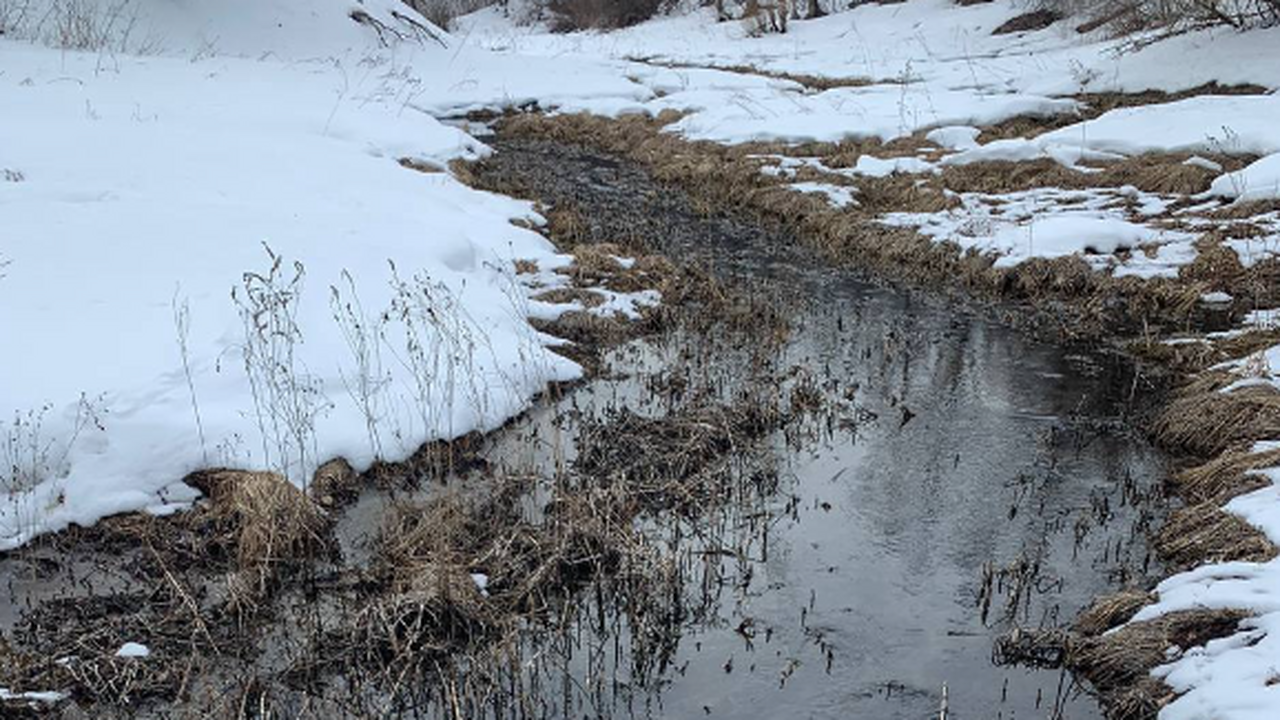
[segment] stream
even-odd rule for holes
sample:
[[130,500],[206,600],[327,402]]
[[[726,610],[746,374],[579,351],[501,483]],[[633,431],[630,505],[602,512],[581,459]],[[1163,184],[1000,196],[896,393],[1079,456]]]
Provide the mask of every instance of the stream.
[[[607,607],[585,610],[560,641],[549,641],[546,685],[558,688],[556,706],[566,716],[779,718],[1100,718],[1096,702],[1061,671],[997,666],[992,643],[1009,628],[1065,625],[1095,597],[1158,572],[1144,542],[1165,460],[1125,423],[1135,380],[1120,361],[1033,340],[946,298],[877,286],[849,271],[830,268],[788,238],[741,219],[695,211],[683,193],[656,185],[633,165],[582,148],[549,142],[498,139],[485,169],[551,207],[569,205],[589,219],[591,240],[641,244],[683,262],[693,262],[773,303],[792,328],[776,363],[843,402],[809,433],[774,434],[738,471],[773,473],[778,482],[752,505],[691,519],[658,517],[653,523],[685,560],[684,607],[665,641],[662,661],[644,667],[625,646],[637,633],[624,621],[606,621]],[[622,408],[645,414],[659,409],[653,379],[682,374],[728,395],[747,362],[713,338],[636,342],[608,355],[607,371],[557,404],[540,409],[494,443],[489,455],[511,468],[572,460],[573,449],[537,453],[530,441]]]

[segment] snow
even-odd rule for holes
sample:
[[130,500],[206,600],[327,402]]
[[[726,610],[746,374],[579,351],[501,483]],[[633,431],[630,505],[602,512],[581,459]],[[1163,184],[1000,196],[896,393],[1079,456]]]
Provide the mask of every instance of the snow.
[[856,206],[857,202],[852,189],[844,186],[812,182],[802,182],[789,185],[792,190],[803,193],[824,195],[832,206],[839,208],[850,206]]
[[1095,119],[1078,123],[1040,136],[1036,142],[1042,146],[1061,145],[1126,155],[1155,151],[1176,152],[1219,152],[1229,154],[1266,154],[1280,151],[1280,126],[1273,120],[1280,112],[1280,95],[1205,95],[1174,102],[1113,110]]
[[[1161,200],[1129,188],[1074,191],[1046,188],[1023,192],[993,195],[970,193],[959,195],[959,207],[937,213],[889,213],[880,220],[891,226],[915,227],[919,233],[940,242],[952,242],[961,249],[995,256],[995,267],[1012,267],[1033,258],[1053,258],[1080,254],[1097,269],[1110,269],[1116,276],[1159,277],[1177,276],[1178,268],[1195,259],[1194,235],[1153,227],[1129,219],[1128,204],[1136,201],[1140,207]],[[1114,257],[1119,251],[1131,251],[1127,258]]]
[[[548,339],[528,326],[526,290],[511,277],[515,258],[553,264],[558,257],[544,238],[509,221],[535,215],[528,204],[468,189],[445,173],[419,173],[398,166],[402,156],[432,167],[488,152],[481,143],[414,107],[464,104],[503,105],[503,88],[518,84],[535,93],[636,94],[634,84],[593,65],[557,77],[554,58],[527,63],[425,43],[378,49],[370,30],[347,19],[348,2],[325,0],[298,14],[291,3],[242,3],[256,24],[273,11],[310,29],[305,33],[246,34],[233,12],[194,2],[166,5],[147,27],[168,37],[167,50],[148,55],[70,51],[1,39],[0,137],[22,139],[0,147],[3,276],[0,281],[1,320],[6,337],[28,339],[0,358],[0,436],[10,441],[0,511],[0,548],[17,547],[38,534],[140,508],[162,515],[186,507],[197,495],[179,480],[209,464],[279,471],[304,484],[318,463],[341,454],[361,468],[377,457],[402,458],[427,440],[498,427],[551,381],[577,378],[580,368],[548,351]],[[269,249],[281,261],[276,284],[281,293],[300,262],[306,273],[281,320],[296,341],[258,345],[261,361],[251,362],[246,324],[230,291],[246,302],[245,272],[269,273]],[[301,399],[302,412],[289,419],[272,410],[272,391]],[[197,54],[189,44],[193,27],[219,43]],[[617,299],[622,313],[653,298]],[[381,0],[363,5],[370,13],[400,6]],[[270,380],[275,359],[289,369]]]
[[1280,391],[1280,345],[1264,348],[1241,359],[1221,364],[1214,368],[1233,372],[1241,378],[1221,389],[1221,393],[1229,393],[1244,387],[1268,385]]
[[1184,165],[1203,168],[1216,173],[1220,173],[1224,170],[1221,164],[1197,155],[1190,157],[1183,162]]
[[736,93],[731,97],[698,89],[671,94],[654,104],[656,108],[697,109],[668,128],[693,140],[710,140],[731,144],[759,141],[801,142],[872,138],[888,141],[933,127],[962,124],[992,124],[1020,115],[1053,115],[1076,110],[1075,101],[1019,93],[977,94],[971,91],[894,84],[834,89],[815,94],[803,94],[777,87]]
[[32,691],[17,693],[13,693],[7,688],[0,687],[0,701],[23,700],[33,703],[54,704],[61,702],[66,696],[62,693],[51,691]]
[[858,158],[852,174],[874,177],[885,177],[896,174],[914,174],[937,173],[938,171],[934,164],[917,157],[896,157],[883,159],[868,155],[863,155]]
[[968,126],[947,126],[935,129],[926,134],[926,140],[947,149],[956,150],[965,150],[978,147],[977,137],[982,133],[980,129]]
[[[1262,720],[1275,717],[1275,706],[1280,703],[1280,690],[1275,681],[1280,675],[1280,558],[1263,563],[1236,562],[1207,565],[1172,577],[1155,588],[1160,601],[1139,611],[1133,621],[1149,620],[1174,611],[1193,609],[1248,609],[1259,614],[1242,622],[1237,633],[1190,650],[1153,672],[1180,695],[1160,712],[1160,720]],[[1256,471],[1270,480],[1272,485],[1232,500],[1225,509],[1262,530],[1274,543],[1280,539],[1280,467]],[[1261,444],[1253,449],[1255,453],[1275,449],[1275,444]]]
[[149,648],[142,644],[134,642],[126,642],[115,652],[115,657],[122,658],[145,658],[150,656],[151,652]]
[[1258,160],[1237,172],[1225,174],[1216,179],[1208,191],[1210,195],[1230,198],[1237,201],[1267,200],[1280,199],[1280,152],[1276,152]]

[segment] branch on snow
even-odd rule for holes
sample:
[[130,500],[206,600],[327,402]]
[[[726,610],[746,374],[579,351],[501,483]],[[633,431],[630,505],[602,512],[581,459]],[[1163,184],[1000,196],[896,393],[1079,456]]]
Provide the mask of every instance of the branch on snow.
[[412,37],[419,40],[426,38],[440,43],[442,47],[448,47],[443,38],[431,28],[424,24],[396,11],[392,11],[392,17],[409,28],[411,32],[407,33],[396,27],[386,23],[373,16],[363,9],[356,8],[350,11],[349,17],[357,23],[368,26],[374,29],[378,36],[380,44],[384,47],[389,47],[392,41],[401,42]]

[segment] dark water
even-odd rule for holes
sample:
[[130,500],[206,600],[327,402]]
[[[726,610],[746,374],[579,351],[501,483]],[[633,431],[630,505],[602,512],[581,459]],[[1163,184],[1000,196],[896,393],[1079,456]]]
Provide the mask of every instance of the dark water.
[[[1143,532],[1152,509],[1138,499],[1160,480],[1163,458],[1124,428],[1130,394],[1144,390],[1116,363],[1034,340],[941,300],[875,287],[847,273],[825,267],[789,242],[748,222],[696,214],[678,192],[654,186],[635,168],[581,149],[539,142],[500,142],[490,169],[549,204],[571,204],[592,220],[591,238],[643,243],[675,257],[694,258],[731,282],[749,283],[753,293],[775,300],[793,330],[776,363],[793,378],[807,377],[842,406],[801,435],[777,436],[743,462],[744,472],[765,468],[779,477],[775,493],[698,520],[656,519],[655,534],[681,537],[671,545],[686,571],[678,623],[663,637],[663,662],[636,661],[636,629],[602,608],[586,609],[560,638],[531,641],[531,669],[543,672],[548,713],[572,717],[883,718],[951,718],[1101,718],[1092,699],[1060,672],[998,667],[992,661],[993,640],[1008,628],[1067,624],[1089,600],[1149,571]],[[573,448],[539,451],[528,439],[573,435],[575,422],[612,407],[652,413],[662,404],[651,392],[654,379],[681,373],[730,395],[745,362],[710,338],[685,338],[684,343],[640,343],[612,355],[612,379],[596,380],[558,405],[537,412],[493,448],[491,457],[514,470],[572,459]],[[987,611],[983,613],[984,576],[996,576]]]

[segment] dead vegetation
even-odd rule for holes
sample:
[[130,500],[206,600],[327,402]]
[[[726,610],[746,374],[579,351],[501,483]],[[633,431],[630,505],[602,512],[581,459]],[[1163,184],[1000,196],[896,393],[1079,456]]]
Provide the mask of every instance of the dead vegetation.
[[1129,621],[1141,608],[1155,601],[1156,597],[1151,592],[1135,589],[1128,589],[1098,599],[1078,615],[1073,628],[1077,633],[1087,636],[1098,636]]
[[323,550],[328,520],[321,508],[299,488],[278,474],[263,472],[225,471],[199,472],[188,479],[188,483],[200,490],[208,499],[206,510],[199,515],[201,533],[209,542],[221,546],[234,560],[240,576],[236,585],[257,597],[265,596],[278,573],[299,566]]
[[600,422],[593,422],[582,428],[582,450],[575,462],[575,469],[592,480],[593,487],[626,487],[644,507],[651,509],[672,509],[685,512],[723,503],[732,488],[725,487],[721,480],[726,474],[719,464],[726,457],[742,452],[760,437],[776,428],[781,422],[775,399],[757,398],[753,402],[732,406],[713,405],[695,408],[660,418],[648,418],[623,410]]
[[1212,374],[1177,393],[1157,419],[1153,429],[1156,436],[1166,446],[1178,449],[1197,457],[1211,458],[1256,440],[1280,436],[1280,391],[1268,386],[1245,387],[1228,392],[1218,392],[1227,383],[1220,375]]
[[[946,169],[940,176],[923,179],[907,176],[859,179],[857,208],[833,208],[821,197],[789,191],[784,181],[761,174],[761,156],[811,154],[851,162],[874,143],[816,144],[794,147],[758,143],[727,147],[707,142],[690,142],[659,130],[679,116],[670,113],[654,119],[633,116],[615,120],[582,115],[544,116],[526,113],[505,119],[501,130],[513,138],[539,138],[591,147],[636,161],[659,181],[686,189],[708,211],[745,212],[771,227],[793,229],[801,241],[838,261],[873,270],[882,276],[937,287],[962,289],[974,295],[1020,303],[1039,310],[1030,312],[1031,321],[1071,339],[1111,338],[1124,334],[1148,334],[1163,327],[1183,327],[1192,321],[1200,296],[1226,279],[1209,272],[1204,266],[1189,270],[1185,279],[1116,278],[1092,270],[1078,258],[1028,261],[1010,269],[994,269],[989,258],[961,252],[953,245],[928,241],[909,229],[888,228],[874,221],[883,212],[932,212],[947,208],[954,202],[942,189],[987,192],[1021,190],[1055,184],[1071,187],[1111,183],[1157,189],[1199,187],[1212,179],[1199,168],[1182,165],[1183,155],[1138,157],[1109,166],[1097,177],[1073,172],[1053,163],[985,163]],[[1262,262],[1249,269],[1232,265],[1233,279],[1264,287],[1266,278],[1280,275],[1280,263]],[[899,142],[899,152],[910,152],[921,139]]]
[[1095,688],[1110,698],[1108,716],[1114,720],[1143,720],[1154,717],[1156,713],[1173,695],[1169,689],[1149,674],[1152,669],[1170,661],[1170,647],[1182,651],[1202,645],[1210,640],[1233,634],[1245,613],[1221,610],[1195,610],[1171,613],[1153,620],[1130,623],[1111,633],[1078,638],[1071,644],[1068,655],[1068,665],[1089,679]]
[[1211,501],[1172,512],[1153,540],[1154,547],[1164,560],[1175,569],[1183,570],[1203,564],[1235,561],[1264,562],[1276,557],[1276,548],[1259,530],[1237,517],[1228,513]]

